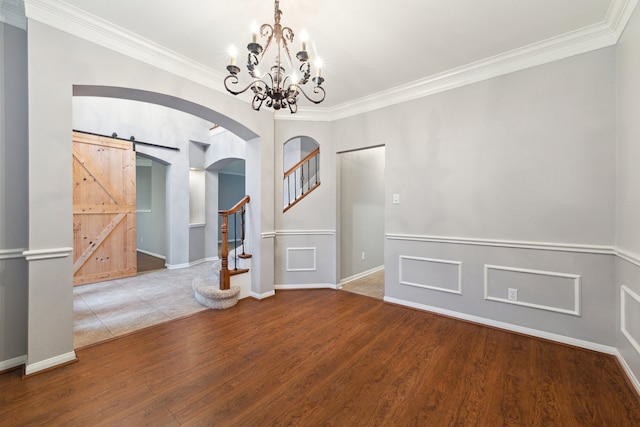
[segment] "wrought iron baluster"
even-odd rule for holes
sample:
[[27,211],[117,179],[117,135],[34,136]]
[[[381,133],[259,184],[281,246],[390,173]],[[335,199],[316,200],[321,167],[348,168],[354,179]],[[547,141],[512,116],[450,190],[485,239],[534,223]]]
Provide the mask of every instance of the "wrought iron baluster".
[[234,270],[238,270],[237,261],[238,260],[237,253],[237,212],[233,214],[234,220]]
[[246,211],[244,205],[241,212],[241,235],[242,255],[246,255],[245,252],[245,213]]

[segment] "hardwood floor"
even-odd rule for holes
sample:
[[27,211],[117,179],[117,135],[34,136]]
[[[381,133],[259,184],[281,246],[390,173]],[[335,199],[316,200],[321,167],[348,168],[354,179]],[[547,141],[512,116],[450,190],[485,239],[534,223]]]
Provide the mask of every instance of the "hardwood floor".
[[260,301],[243,299],[232,309],[220,311],[209,310],[78,351],[79,362],[22,380],[18,370],[0,375],[0,418],[2,426],[19,425],[191,425],[242,426],[300,425],[373,426],[377,425],[462,426],[640,426],[640,399],[627,381],[614,357],[502,331],[394,305],[352,293],[327,290],[300,291],[279,291],[275,297]]
[[167,268],[165,267],[166,260],[156,257],[137,251],[137,273],[158,270]]

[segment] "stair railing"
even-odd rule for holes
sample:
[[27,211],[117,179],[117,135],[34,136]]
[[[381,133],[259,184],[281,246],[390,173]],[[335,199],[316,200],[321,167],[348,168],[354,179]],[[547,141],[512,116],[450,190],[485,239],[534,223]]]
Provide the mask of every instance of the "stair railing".
[[[222,217],[221,234],[221,250],[220,257],[221,261],[220,280],[220,290],[230,289],[230,277],[232,274],[228,267],[228,261],[229,249],[228,245],[229,223],[229,216],[234,215],[234,249],[237,249],[237,227],[236,218],[239,214],[241,221],[240,239],[243,253],[239,256],[245,258],[251,257],[245,253],[244,247],[245,245],[245,220],[246,206],[250,201],[250,197],[247,195],[235,205],[231,208],[227,210],[221,210],[217,213]],[[233,272],[240,272],[237,266],[237,257],[236,255]]]
[[285,206],[283,212],[285,212],[320,185],[320,171],[319,166],[320,148],[318,147],[286,172],[284,174],[284,190]]

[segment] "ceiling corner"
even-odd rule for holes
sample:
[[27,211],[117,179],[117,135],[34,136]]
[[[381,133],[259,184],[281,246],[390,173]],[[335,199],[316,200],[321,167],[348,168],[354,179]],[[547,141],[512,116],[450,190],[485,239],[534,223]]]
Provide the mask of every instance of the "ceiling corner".
[[638,0],[612,0],[605,19],[605,23],[611,28],[615,35],[615,42],[619,39],[630,18],[638,3]]
[[0,0],[0,22],[25,30],[27,27],[23,0]]

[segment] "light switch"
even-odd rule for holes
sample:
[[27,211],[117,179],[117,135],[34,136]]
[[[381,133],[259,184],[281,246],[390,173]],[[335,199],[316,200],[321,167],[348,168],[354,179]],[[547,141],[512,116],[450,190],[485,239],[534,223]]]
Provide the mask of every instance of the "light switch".
[[400,202],[400,194],[398,193],[394,193],[393,196],[392,200],[393,204],[399,204]]

